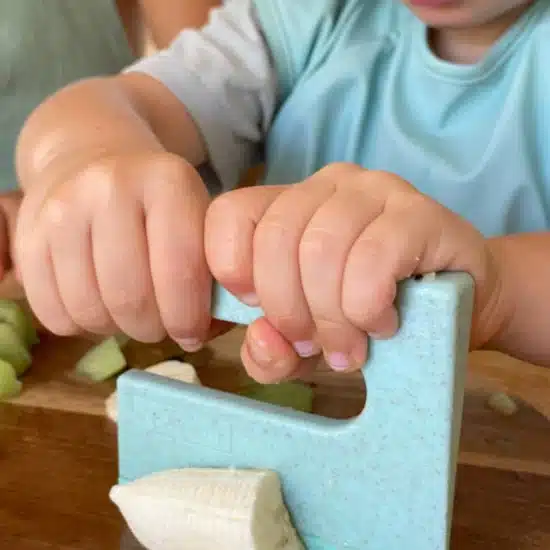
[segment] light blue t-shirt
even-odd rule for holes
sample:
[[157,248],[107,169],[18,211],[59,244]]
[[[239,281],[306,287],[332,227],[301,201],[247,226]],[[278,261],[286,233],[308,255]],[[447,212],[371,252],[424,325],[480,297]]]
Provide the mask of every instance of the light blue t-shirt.
[[536,1],[477,65],[457,66],[436,58],[428,46],[425,26],[398,0],[231,0],[213,14],[209,24],[200,31],[184,31],[168,50],[139,63],[130,70],[144,71],[163,82],[184,102],[206,139],[211,162],[225,189],[231,189],[260,151],[265,153],[267,184],[290,184],[304,179],[328,163],[340,161],[353,162],[368,168],[393,172],[410,181],[416,188],[468,219],[487,236],[550,229],[550,3],[545,0]]

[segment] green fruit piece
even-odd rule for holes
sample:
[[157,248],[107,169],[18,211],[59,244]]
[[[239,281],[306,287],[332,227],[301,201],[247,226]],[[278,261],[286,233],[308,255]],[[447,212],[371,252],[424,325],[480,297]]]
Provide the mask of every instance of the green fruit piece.
[[0,400],[10,399],[20,394],[22,387],[22,383],[17,378],[16,372],[12,365],[5,361],[0,360]]
[[304,412],[311,412],[313,407],[313,389],[306,385],[298,382],[282,382],[284,383],[267,385],[253,384],[244,389],[241,394],[252,399],[263,402],[290,408]]
[[126,359],[120,348],[117,337],[113,336],[106,339],[90,349],[77,363],[75,371],[77,375],[82,376],[94,382],[99,382],[104,381],[114,376],[126,368],[127,364]]
[[37,332],[31,317],[17,302],[12,300],[0,299],[0,321],[11,325],[21,338],[28,349],[39,342]]
[[32,357],[24,342],[23,338],[19,334],[12,325],[5,322],[0,322],[0,358],[10,364],[15,371],[17,376],[22,375],[29,367],[32,361]]

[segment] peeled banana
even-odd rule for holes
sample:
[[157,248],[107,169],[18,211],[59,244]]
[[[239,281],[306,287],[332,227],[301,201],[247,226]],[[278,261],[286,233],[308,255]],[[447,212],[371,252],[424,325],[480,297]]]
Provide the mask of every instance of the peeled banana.
[[[168,360],[144,369],[148,372],[190,384],[200,385],[200,381],[195,369],[191,364],[173,360]],[[107,417],[114,422],[117,422],[118,413],[117,392],[115,391],[106,399],[105,408]]]
[[148,550],[304,550],[284,503],[279,478],[275,472],[266,470],[198,469],[189,468],[155,473],[127,484],[114,486],[110,492],[110,498],[119,509],[137,540]]

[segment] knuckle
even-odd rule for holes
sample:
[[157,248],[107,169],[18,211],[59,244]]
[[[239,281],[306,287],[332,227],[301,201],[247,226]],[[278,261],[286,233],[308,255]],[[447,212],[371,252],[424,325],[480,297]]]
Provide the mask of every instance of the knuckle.
[[349,162],[334,162],[327,165],[320,169],[319,174],[332,178],[333,177],[339,177],[344,174],[355,175],[366,172],[360,165]]
[[[148,180],[154,187],[156,193],[160,190],[165,193],[174,196],[188,195],[192,188],[194,194],[203,189],[206,198],[207,192],[197,171],[192,165],[176,155],[162,153],[150,156],[147,163],[146,170],[149,176]],[[160,186],[158,182],[162,182]]]
[[270,251],[274,257],[281,254],[287,254],[292,250],[295,239],[295,235],[284,218],[280,214],[275,215],[268,215],[263,218],[257,226],[254,233],[253,244],[255,250]]
[[327,316],[326,313],[320,315],[316,314],[314,318],[315,325],[318,333],[320,334],[322,338],[331,337],[336,337],[340,335],[346,324],[344,320],[340,319],[337,319]]
[[266,316],[275,329],[282,334],[292,340],[300,339],[305,335],[309,335],[312,330],[310,316],[305,316],[299,312],[291,310],[278,312],[274,315],[267,314]]
[[393,188],[404,190],[413,189],[411,185],[407,181],[401,177],[393,173],[387,171],[381,170],[371,170],[365,172],[366,177],[370,180],[379,184],[380,180],[384,180],[386,186],[390,185]]
[[305,182],[317,185],[321,183],[327,186],[335,188],[335,189],[343,185],[348,185],[350,181],[354,181],[361,177],[365,170],[359,165],[346,162],[335,162],[324,166],[320,170],[305,180]]
[[124,163],[119,162],[114,158],[93,162],[85,166],[85,168],[76,173],[72,180],[72,188],[76,187],[83,190],[87,193],[101,194],[107,192],[111,192],[120,180],[124,181]]
[[438,208],[434,208],[437,204],[423,194],[416,192],[412,192],[408,193],[405,193],[399,196],[399,200],[395,202],[392,206],[398,211],[400,215],[424,219],[431,219],[437,215]]
[[360,236],[353,247],[352,254],[356,253],[364,258],[368,259],[370,265],[379,266],[386,256],[386,246],[380,239],[371,237],[367,232],[367,234]]
[[44,203],[44,210],[49,211],[46,215],[51,223],[68,221],[70,214],[77,210],[85,210],[93,205],[104,205],[114,194],[122,178],[120,173],[121,169],[114,159],[107,159],[88,163],[85,167],[75,172],[68,173],[57,181],[50,189]]
[[364,329],[370,328],[379,316],[387,309],[392,306],[395,296],[395,292],[392,288],[392,285],[382,284],[375,284],[359,292],[344,292],[342,307],[345,316],[353,324]]
[[154,154],[150,156],[150,163],[158,172],[163,181],[173,182],[181,186],[181,182],[189,179],[193,179],[197,177],[197,171],[190,163],[178,156],[164,152],[160,153]]
[[54,228],[61,228],[65,226],[68,221],[68,218],[71,212],[71,207],[68,201],[53,196],[47,198],[44,204],[42,212],[43,218],[48,226]]
[[321,263],[326,264],[330,264],[331,258],[335,258],[338,254],[338,251],[342,244],[334,233],[323,228],[315,227],[310,227],[305,230],[300,242],[299,249],[299,255],[301,263],[317,264]]

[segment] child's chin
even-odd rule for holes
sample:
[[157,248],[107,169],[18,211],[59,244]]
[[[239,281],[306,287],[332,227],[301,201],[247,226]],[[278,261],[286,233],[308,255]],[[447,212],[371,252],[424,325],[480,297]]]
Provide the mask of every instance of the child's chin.
[[409,2],[409,7],[418,18],[424,22],[427,26],[435,28],[466,28],[475,24],[472,17],[470,10],[455,4],[451,6],[434,7],[427,5],[414,5]]

